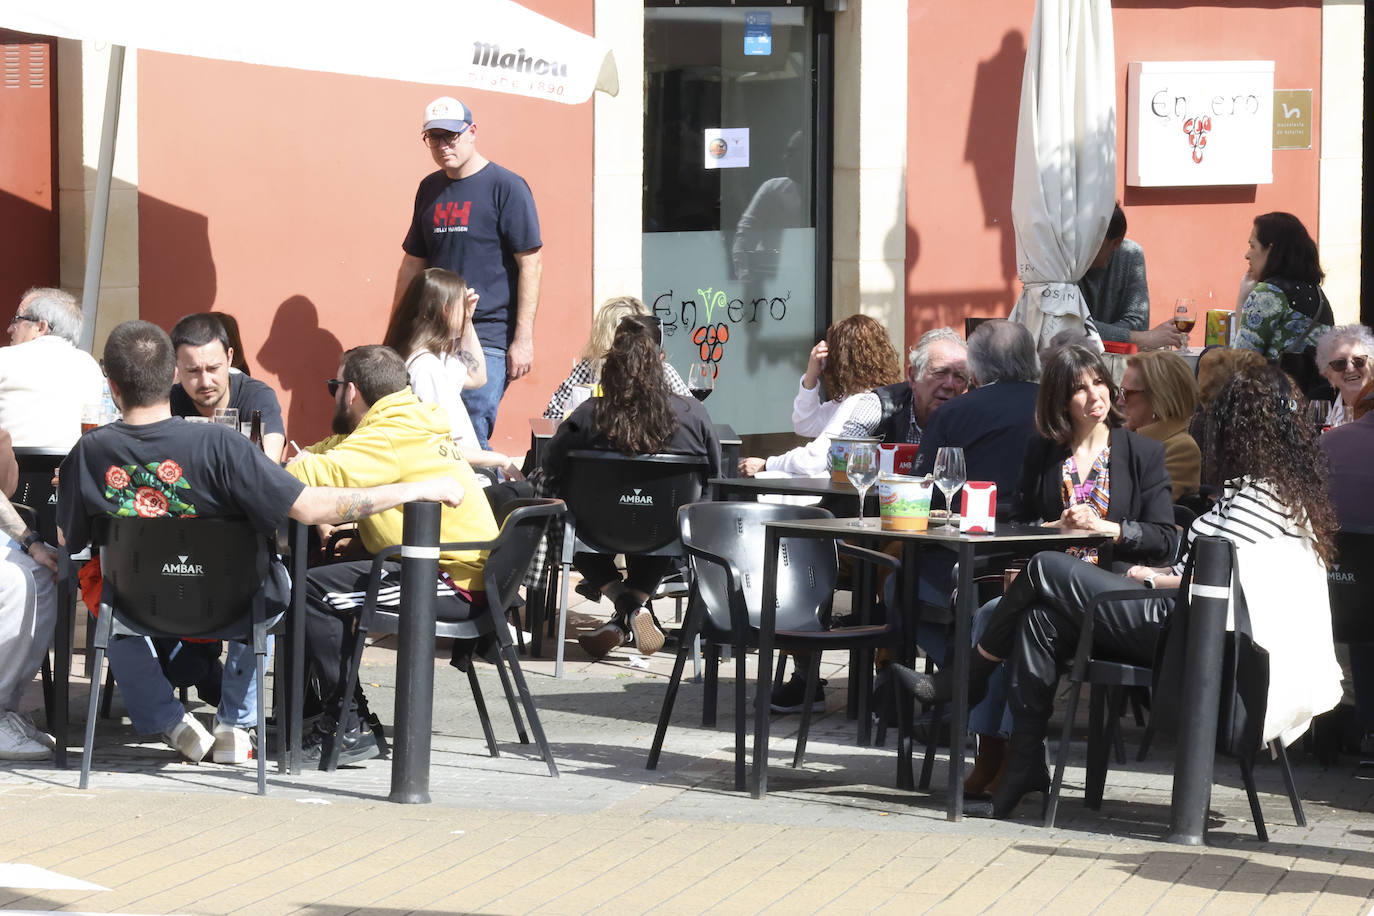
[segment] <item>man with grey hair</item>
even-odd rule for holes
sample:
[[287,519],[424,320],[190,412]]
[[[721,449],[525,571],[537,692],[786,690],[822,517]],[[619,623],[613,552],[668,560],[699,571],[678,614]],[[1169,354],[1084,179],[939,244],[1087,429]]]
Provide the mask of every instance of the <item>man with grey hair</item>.
[[1000,318],[982,323],[968,340],[967,365],[976,388],[953,399],[936,411],[928,422],[912,473],[922,475],[931,472],[939,447],[954,446],[964,450],[968,480],[993,481],[998,485],[999,508],[1009,508],[1012,492],[1016,485],[1027,442],[1034,431],[1034,418],[1040,368],[1033,339],[1025,326]]
[[83,406],[101,404],[104,391],[104,376],[96,359],[76,346],[83,324],[82,313],[74,297],[61,289],[35,288],[25,292],[9,325],[10,346],[0,349],[0,424],[11,433],[14,446],[69,449],[80,436]]
[[923,430],[932,415],[940,405],[968,390],[967,349],[961,336],[951,328],[943,327],[926,331],[910,351],[907,381],[880,388],[857,399],[850,419],[842,430],[841,436],[882,436],[885,442],[922,444]]

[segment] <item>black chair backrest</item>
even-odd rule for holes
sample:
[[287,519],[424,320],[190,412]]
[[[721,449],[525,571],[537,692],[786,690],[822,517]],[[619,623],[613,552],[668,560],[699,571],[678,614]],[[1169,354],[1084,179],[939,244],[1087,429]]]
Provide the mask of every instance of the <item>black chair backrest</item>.
[[[761,607],[766,522],[833,518],[831,513],[819,507],[733,501],[727,502],[699,502],[682,508],[680,516],[682,542],[731,560],[742,577],[740,582],[751,625],[758,625]],[[833,541],[815,538],[785,538],[780,541],[777,580],[777,629],[815,629],[814,623],[821,609],[831,600],[837,576],[837,554]],[[724,573],[716,564],[692,559],[692,570],[699,595],[717,628],[730,629],[728,590]]]
[[112,518],[100,528],[101,568],[104,581],[114,589],[114,602],[120,616],[138,630],[161,635],[192,637],[227,631],[237,621],[247,619],[253,598],[268,575],[269,562],[266,541],[246,520],[198,518]]
[[560,490],[569,512],[576,521],[578,538],[600,553],[644,554],[666,547],[678,540],[677,512],[680,506],[701,500],[705,487],[706,459],[695,456],[664,454],[629,456],[613,452],[586,450],[569,451]]
[[1188,533],[1197,516],[1193,510],[1186,506],[1175,503],[1173,507],[1175,524],[1179,535],[1178,545],[1175,552],[1174,563],[1179,562],[1184,556],[1187,550]]
[[498,538],[483,567],[483,579],[489,600],[499,608],[508,608],[514,600],[551,520],[561,518],[565,511],[563,500],[553,499],[523,498],[509,501],[503,508],[504,513]]
[[56,490],[52,483],[54,473],[60,466],[67,454],[67,450],[23,447],[16,447],[14,451],[19,471],[18,485],[11,503],[26,506],[33,511],[36,520],[35,529],[47,544],[57,546],[57,517]]
[[1374,528],[1345,527],[1337,533],[1338,558],[1327,571],[1328,587],[1334,640],[1338,642],[1374,642]]

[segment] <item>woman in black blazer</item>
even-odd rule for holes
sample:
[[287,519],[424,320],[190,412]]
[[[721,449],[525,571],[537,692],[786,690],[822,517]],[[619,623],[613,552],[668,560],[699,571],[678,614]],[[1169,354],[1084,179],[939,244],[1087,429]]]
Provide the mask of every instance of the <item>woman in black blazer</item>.
[[[1172,562],[1178,545],[1163,445],[1125,429],[1115,405],[1120,394],[1101,356],[1081,346],[1068,346],[1057,351],[1045,364],[1036,406],[1037,435],[1028,445],[1011,514],[1013,521],[1110,534],[1113,538],[1109,551],[1113,571],[1124,574],[1131,566],[1162,566]],[[1057,679],[1057,670],[1030,670],[1010,664],[1007,681],[1014,699],[1035,695],[1036,703],[1013,703],[1013,730],[1005,772],[997,783],[991,813],[1003,817],[1029,792],[1045,790],[1050,782],[1044,763],[1043,742],[1050,710],[1038,708],[1045,691],[1030,688]],[[1012,656],[1018,640],[1038,638],[1023,622],[1029,606],[1045,602],[1044,590],[1058,587],[1061,579],[1045,580],[1034,562],[988,615],[970,665],[969,705],[977,704],[986,693],[989,678],[1005,658]],[[1128,633],[1123,645],[1112,646],[1121,654],[1150,661],[1157,621],[1127,619],[1140,612],[1138,606],[1108,608],[1105,613],[1120,616],[1107,631]],[[949,702],[953,689],[947,668],[933,677],[898,670],[898,675],[925,704]],[[1095,550],[1075,551],[1081,560],[1096,564],[1102,559]],[[1058,564],[1080,562],[1059,556]]]

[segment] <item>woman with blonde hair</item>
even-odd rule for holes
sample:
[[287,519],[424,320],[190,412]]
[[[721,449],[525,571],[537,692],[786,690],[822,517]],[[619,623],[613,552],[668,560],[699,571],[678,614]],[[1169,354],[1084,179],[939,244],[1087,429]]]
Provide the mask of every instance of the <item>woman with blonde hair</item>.
[[[543,414],[545,418],[562,420],[567,412],[574,388],[579,385],[593,386],[599,383],[602,368],[620,322],[628,316],[649,316],[649,309],[638,299],[631,296],[619,296],[607,300],[599,308],[593,320],[590,336],[570,374],[559,385],[550,399]],[[689,397],[691,393],[677,371],[665,361],[662,368],[672,394]]]
[[1172,350],[1149,350],[1130,355],[1127,359],[1120,390],[1119,406],[1127,428],[1165,445],[1165,464],[1172,483],[1172,497],[1175,502],[1199,490],[1201,469],[1201,450],[1187,430],[1198,403],[1197,383],[1187,362]]

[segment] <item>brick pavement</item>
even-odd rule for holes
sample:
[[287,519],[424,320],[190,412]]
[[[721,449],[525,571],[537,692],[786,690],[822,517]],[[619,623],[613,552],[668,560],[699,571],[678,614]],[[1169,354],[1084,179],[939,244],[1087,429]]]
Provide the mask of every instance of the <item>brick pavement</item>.
[[[551,661],[530,660],[525,667],[563,776],[552,780],[532,747],[517,744],[492,669],[481,672],[503,756],[488,758],[464,679],[436,655],[436,712],[430,806],[388,804],[390,763],[374,761],[333,774],[269,775],[269,797],[253,796],[253,767],[188,766],[157,742],[140,743],[124,720],[100,723],[90,790],[76,791],[77,772],[19,763],[0,764],[0,862],[31,865],[102,886],[100,891],[0,887],[0,908],[120,913],[303,913],[310,914],[666,912],[1103,913],[1365,913],[1374,890],[1374,782],[1356,778],[1352,761],[1325,772],[1308,757],[1295,761],[1309,826],[1295,827],[1275,766],[1262,765],[1258,775],[1272,842],[1257,843],[1235,766],[1219,760],[1208,847],[1190,848],[1160,843],[1168,821],[1170,746],[1110,773],[1101,812],[1082,807],[1082,745],[1077,742],[1056,830],[1040,829],[1029,803],[1016,821],[946,823],[942,793],[897,792],[893,749],[854,747],[855,725],[844,718],[844,666],[827,661],[828,712],[814,723],[804,768],[790,768],[797,716],[774,719],[769,797],[759,802],[733,790],[732,682],[722,679],[718,728],[700,727],[702,686],[684,683],[658,771],[643,768],[672,658],[664,654],[640,668],[625,654],[595,665],[579,657],[574,643],[567,678],[554,680]],[[375,709],[390,709],[395,656],[386,640],[368,651],[364,676]],[[933,784],[943,787],[943,750]],[[1128,746],[1138,743],[1139,729],[1126,728]],[[83,689],[72,704],[84,716]]]

